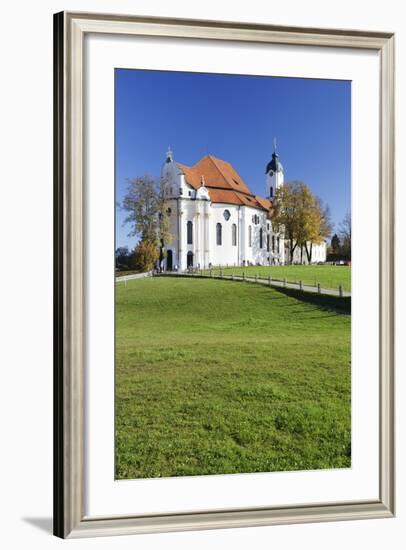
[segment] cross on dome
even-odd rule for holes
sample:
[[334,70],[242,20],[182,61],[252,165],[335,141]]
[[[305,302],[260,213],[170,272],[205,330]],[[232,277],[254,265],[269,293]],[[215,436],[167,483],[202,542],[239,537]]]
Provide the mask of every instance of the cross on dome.
[[283,167],[279,159],[279,157],[277,153],[277,142],[276,137],[274,137],[273,142],[273,148],[274,150],[272,154],[272,159],[267,164],[265,173],[267,174],[270,172],[283,172]]

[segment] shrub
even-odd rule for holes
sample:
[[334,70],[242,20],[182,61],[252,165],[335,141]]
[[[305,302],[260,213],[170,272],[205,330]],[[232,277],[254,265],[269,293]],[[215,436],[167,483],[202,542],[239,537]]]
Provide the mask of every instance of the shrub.
[[159,250],[156,242],[149,240],[141,240],[136,247],[134,251],[134,268],[142,272],[149,271],[153,269],[159,257]]

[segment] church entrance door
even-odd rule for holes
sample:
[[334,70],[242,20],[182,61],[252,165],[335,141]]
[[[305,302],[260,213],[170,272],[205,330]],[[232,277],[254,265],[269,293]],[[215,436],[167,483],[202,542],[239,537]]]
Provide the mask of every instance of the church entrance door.
[[166,265],[166,269],[170,271],[174,270],[173,269],[173,254],[172,250],[168,250],[167,252]]
[[187,254],[187,268],[192,267],[193,267],[193,252],[189,251]]

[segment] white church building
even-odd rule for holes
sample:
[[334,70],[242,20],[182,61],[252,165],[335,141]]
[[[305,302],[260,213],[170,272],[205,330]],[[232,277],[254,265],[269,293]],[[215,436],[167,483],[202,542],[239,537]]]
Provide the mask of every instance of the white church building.
[[[172,151],[168,150],[162,170],[162,177],[165,187],[165,194],[170,223],[171,242],[167,244],[163,269],[184,271],[191,267],[207,268],[214,266],[281,265],[289,261],[288,245],[278,227],[272,225],[272,203],[276,191],[284,182],[284,171],[276,151],[272,154],[272,158],[266,167],[265,186],[265,197],[254,195],[232,165],[209,154],[190,167],[174,161]],[[324,262],[326,258],[326,243],[312,245],[312,262]],[[294,262],[300,263],[304,258],[298,248],[295,252]]]

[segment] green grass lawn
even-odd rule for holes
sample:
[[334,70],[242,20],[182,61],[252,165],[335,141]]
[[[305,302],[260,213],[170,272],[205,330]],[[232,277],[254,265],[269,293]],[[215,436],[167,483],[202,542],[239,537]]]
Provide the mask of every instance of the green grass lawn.
[[350,299],[330,297],[239,282],[204,279],[157,277],[116,284],[116,475],[117,479],[350,467],[351,461],[350,394]]
[[[222,267],[221,269],[224,274],[232,275],[230,274],[241,275],[244,271],[246,276],[255,276],[257,273],[259,277],[267,278],[270,276],[276,279],[282,280],[286,278],[288,282],[299,283],[300,279],[304,284],[317,286],[319,282],[322,288],[338,289],[341,284],[344,291],[351,291],[351,267],[345,266],[321,265],[289,265],[287,266],[260,266],[238,267]],[[212,270],[213,275],[217,275],[221,272],[219,267],[214,267]]]

